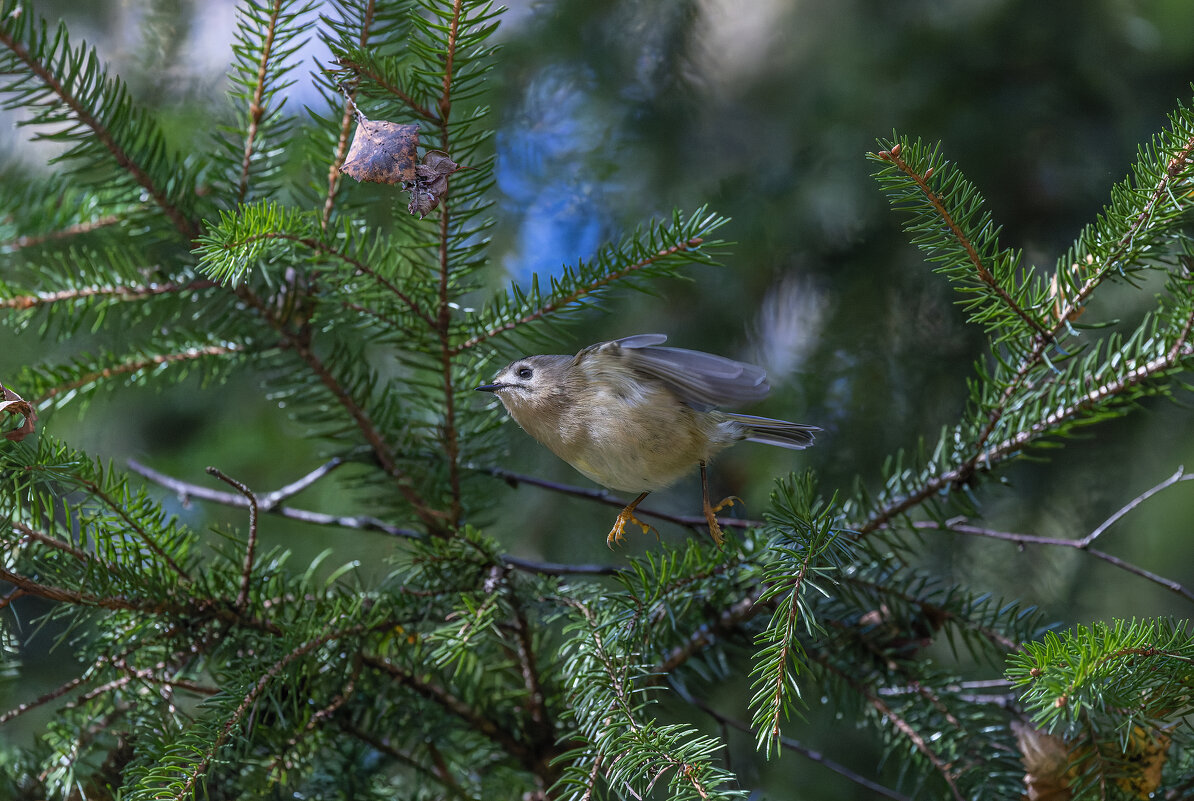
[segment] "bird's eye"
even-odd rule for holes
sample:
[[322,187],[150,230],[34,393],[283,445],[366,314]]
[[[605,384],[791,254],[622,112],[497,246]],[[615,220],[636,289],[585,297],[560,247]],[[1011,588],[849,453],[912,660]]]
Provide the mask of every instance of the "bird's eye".
[[528,380],[532,378],[533,374],[532,368],[528,367],[522,367],[517,371],[517,375],[520,379],[524,380]]

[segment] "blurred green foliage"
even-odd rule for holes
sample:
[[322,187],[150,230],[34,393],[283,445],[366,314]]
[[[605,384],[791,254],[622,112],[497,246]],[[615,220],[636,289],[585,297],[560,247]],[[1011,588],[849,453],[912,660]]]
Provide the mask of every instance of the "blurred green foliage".
[[[945,282],[931,274],[877,190],[864,154],[894,129],[940,142],[986,197],[1005,244],[1023,248],[1027,262],[1049,264],[1107,201],[1107,192],[1194,79],[1194,17],[1183,0],[832,2],[697,0],[513,2],[489,99],[497,116],[497,177],[493,261],[515,281],[544,266],[575,263],[644,218],[705,204],[733,219],[718,234],[735,243],[724,268],[698,268],[691,282],[671,281],[609,301],[561,350],[616,336],[660,330],[675,344],[757,361],[769,368],[774,396],[756,412],[824,426],[817,448],[800,455],[743,446],[721,458],[713,475],[718,490],[744,496],[748,514],[763,508],[774,477],[801,465],[816,468],[826,489],[875,480],[883,458],[957,417],[966,400],[963,382],[982,346]],[[277,487],[314,467],[319,453],[245,376],[202,390],[196,380],[155,393],[125,390],[51,418],[54,435],[117,465],[130,457],[199,484],[209,463],[261,490]],[[1141,491],[1194,459],[1188,411],[1168,401],[1145,400],[1142,413],[1101,426],[1042,461],[1021,461],[1005,472],[1003,487],[988,487],[984,507],[1008,528],[1049,536],[1082,536]],[[48,0],[31,4],[46,17],[63,16],[115,61],[139,102],[167,107],[166,136],[179,148],[198,135],[225,88],[197,57],[214,25],[230,4],[157,0],[78,3]],[[1173,596],[1073,553],[933,535],[923,559],[936,571],[1034,603],[1065,621],[1187,612]],[[511,552],[562,561],[611,560],[601,534],[560,522],[588,519],[587,504],[522,487],[482,519]],[[1115,531],[1116,554],[1194,585],[1194,561],[1170,557],[1187,541],[1194,503],[1185,487],[1149,500]],[[331,545],[339,557],[379,564],[393,542],[370,534],[311,530],[292,540],[296,526],[264,519],[263,540],[285,533],[300,562]],[[868,797],[807,764],[788,758],[766,767],[813,797]],[[508,470],[581,484],[568,468],[512,429]],[[207,506],[173,507],[194,528],[244,523],[241,512]],[[45,356],[41,339],[4,336],[0,370]],[[351,511],[347,495],[330,482],[300,500],[325,512]],[[1100,297],[1099,317],[1130,316],[1143,298],[1132,291]],[[696,481],[666,493],[661,504],[682,514],[695,510]],[[862,768],[873,758],[846,734],[835,757]],[[21,150],[2,170],[42,170],[33,151]],[[287,110],[304,115],[302,79]],[[630,553],[652,550],[652,539],[631,544]],[[663,526],[670,542],[690,535]]]

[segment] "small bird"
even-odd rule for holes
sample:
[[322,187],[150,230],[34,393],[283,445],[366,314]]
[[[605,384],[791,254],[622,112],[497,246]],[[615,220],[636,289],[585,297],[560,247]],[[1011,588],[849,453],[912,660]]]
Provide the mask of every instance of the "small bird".
[[704,512],[712,538],[720,546],[725,539],[715,514],[738,499],[730,496],[715,507],[709,501],[706,465],[714,454],[742,439],[799,450],[811,445],[818,427],[759,417],[718,411],[714,408],[761,400],[770,390],[763,368],[698,351],[661,346],[668,337],[657,334],[644,334],[592,345],[573,355],[537,355],[521,358],[500,371],[493,383],[476,387],[478,391],[493,392],[525,431],[588,478],[612,490],[642,493],[621,511],[606,541],[610,547],[623,541],[626,523],[635,523],[646,533],[652,528],[635,517],[634,511],[650,492],[667,487],[699,465]]

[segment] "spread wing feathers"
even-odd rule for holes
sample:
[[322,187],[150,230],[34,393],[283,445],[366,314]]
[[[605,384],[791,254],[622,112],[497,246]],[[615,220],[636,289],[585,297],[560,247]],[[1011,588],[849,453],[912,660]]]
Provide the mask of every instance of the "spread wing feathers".
[[665,335],[645,334],[605,343],[597,347],[614,349],[635,370],[665,382],[684,402],[700,411],[707,411],[713,407],[738,405],[760,400],[771,390],[762,368],[711,354],[678,348],[657,347],[667,340]]
[[745,438],[749,441],[757,442],[792,449],[804,449],[813,444],[815,432],[820,431],[819,427],[748,415],[725,413],[721,415],[732,422],[743,424],[747,429]]

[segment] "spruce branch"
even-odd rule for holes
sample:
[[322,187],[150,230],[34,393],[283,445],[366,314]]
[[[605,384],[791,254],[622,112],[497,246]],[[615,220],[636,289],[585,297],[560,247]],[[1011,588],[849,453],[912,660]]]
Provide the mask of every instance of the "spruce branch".
[[239,729],[264,692],[271,686],[289,664],[332,642],[357,636],[367,630],[367,626],[359,625],[331,631],[302,643],[293,648],[267,668],[264,673],[243,697],[231,716],[223,724],[217,736],[204,753],[200,754],[186,774],[180,789],[173,797],[178,801],[190,798],[205,775],[208,766],[222,748]]
[[[892,163],[911,181],[937,218],[944,223],[961,254],[950,254],[948,246],[943,245],[939,238],[922,240],[922,245],[936,260],[954,262],[963,260],[967,261],[978,279],[996,295],[1001,302],[1038,336],[1047,339],[1048,335],[1042,323],[1013,297],[988,268],[985,257],[979,253],[979,246],[988,253],[997,246],[994,242],[995,231],[991,230],[989,215],[983,214],[973,226],[983,241],[978,247],[968,232],[972,220],[978,213],[980,199],[973,195],[973,187],[964,181],[958,181],[952,172],[944,177],[947,194],[957,194],[963,198],[957,208],[947,204],[945,198],[930,186],[930,179],[937,173],[938,182],[942,181],[943,165],[933,155],[928,158],[929,165],[922,171],[911,165],[901,155],[903,147],[897,143],[875,155],[879,160]],[[907,197],[901,197],[900,202],[905,205],[913,205]],[[937,256],[937,249],[945,250],[946,254]]]
[[[333,155],[328,168],[327,189],[324,200],[321,219],[321,226],[325,231],[328,227],[342,180],[341,170],[348,152],[353,123],[358,117],[356,102],[360,79],[357,75],[343,89],[345,97],[339,127],[339,132]],[[375,12],[374,0],[368,0],[362,16],[358,44],[364,50],[368,45]]]
[[350,416],[370,447],[383,471],[394,480],[396,487],[418,516],[428,527],[431,532],[442,536],[446,534],[445,525],[453,525],[451,518],[443,512],[433,507],[420,495],[406,471],[400,466],[396,455],[381,431],[377,428],[368,411],[338,380],[308,344],[297,337],[289,337],[289,345]]
[[[946,490],[965,485],[973,479],[980,470],[988,470],[1010,457],[1019,454],[1025,447],[1041,437],[1058,433],[1082,415],[1095,412],[1124,396],[1130,400],[1133,392],[1144,388],[1149,380],[1165,376],[1183,367],[1194,353],[1194,346],[1189,339],[1194,315],[1193,310],[1184,320],[1179,334],[1165,349],[1163,354],[1145,362],[1133,364],[1121,375],[1088,391],[1083,395],[1049,412],[1006,439],[987,445],[987,439],[995,429],[995,423],[1002,417],[1003,409],[999,406],[992,409],[988,423],[975,442],[971,455],[956,466],[942,472],[926,476],[913,491],[875,510],[855,529],[863,536],[888,526],[892,520]],[[1019,384],[1043,358],[1043,340],[1039,348],[1031,354],[1032,365],[1026,362],[1017,374],[1017,383],[1008,385],[1003,394],[1006,401],[1010,400]]]
[[852,676],[841,670],[820,654],[812,653],[809,657],[824,669],[846,685],[867,702],[880,717],[885,720],[921,754],[925,757],[937,773],[942,777],[955,801],[965,801],[965,797],[961,792],[957,784],[954,768],[933,749],[926,738],[879,696]]
[[20,295],[0,298],[0,309],[26,310],[59,303],[79,301],[87,301],[94,298],[111,298],[121,302],[129,302],[142,300],[160,295],[167,294],[202,291],[218,286],[217,282],[205,279],[195,279],[184,284],[169,282],[135,286],[123,285],[80,288]]
[[[0,56],[0,71],[12,74],[32,74],[41,84],[42,90],[32,89],[19,80],[4,88],[18,96],[15,102],[26,106],[34,97],[42,100],[42,107],[32,122],[39,124],[65,124],[71,138],[78,138],[78,125],[89,130],[95,141],[149,196],[187,241],[195,240],[199,228],[180,204],[178,190],[168,191],[161,183],[164,148],[160,132],[144,113],[133,105],[125,87],[120,81],[107,79],[93,51],[72,50],[65,26],[60,24],[51,44],[47,41],[45,21],[32,22],[16,0],[4,0],[0,5],[0,46],[7,48],[9,56]],[[92,147],[84,138],[72,154],[81,156]],[[185,173],[180,164],[171,164],[169,168]],[[151,165],[142,162],[139,157],[147,157],[156,162]],[[183,180],[179,186],[194,185],[193,181]],[[135,153],[125,145],[133,145],[139,151]]]
[[[515,287],[507,298],[501,299],[493,311],[485,316],[497,314],[507,318],[516,307],[526,310],[514,319],[507,319],[499,325],[479,331],[453,349],[454,354],[469,350],[497,336],[559,313],[613,285],[652,267],[670,269],[681,264],[680,254],[693,255],[706,241],[702,236],[689,236],[682,241],[645,254],[636,251],[634,261],[618,264],[612,252],[599,254],[594,265],[579,264],[575,271],[566,270],[563,276],[552,279],[552,296],[548,299],[541,297],[536,277],[529,294],[525,295]],[[646,242],[667,238],[669,233],[666,229],[653,227],[648,231]],[[711,230],[722,224],[724,219],[709,217],[696,227]],[[673,227],[683,230],[689,225],[678,216]],[[628,241],[616,250],[620,253],[635,246]],[[688,222],[705,216],[703,210],[698,210]]]
[[192,347],[173,353],[159,353],[147,357],[130,359],[95,371],[84,373],[66,382],[52,386],[41,392],[36,401],[36,405],[42,405],[57,397],[117,376],[133,375],[167,365],[232,354],[243,351],[243,346],[233,343]]
[[45,244],[87,235],[99,230],[116,225],[124,221],[124,216],[113,214],[99,216],[93,219],[71,224],[59,229],[36,235],[22,235],[8,241],[0,241],[0,252],[9,253],[25,249],[38,247]]
[[[876,795],[896,801],[912,801],[911,798],[865,777],[830,758],[819,751],[786,736],[780,736],[777,741],[778,748],[792,751],[824,767]],[[724,726],[752,735],[754,731],[750,724],[721,713],[699,697],[687,691],[681,684],[669,680],[669,686],[687,703],[700,710]]]
[[380,89],[387,95],[397,99],[408,112],[420,119],[436,125],[441,121],[435,111],[419,102],[403,87],[396,81],[375,61],[362,49],[361,53],[354,56],[342,55],[337,60],[337,64],[357,77],[366,79]]

